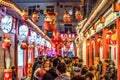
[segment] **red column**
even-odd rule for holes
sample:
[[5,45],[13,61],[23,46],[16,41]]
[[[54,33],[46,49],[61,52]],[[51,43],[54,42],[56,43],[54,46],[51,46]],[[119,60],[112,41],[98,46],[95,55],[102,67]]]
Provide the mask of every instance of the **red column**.
[[17,19],[14,19],[15,21],[14,20],[15,24],[15,44],[14,45],[15,49],[14,50],[15,54],[13,55],[15,55],[14,60],[14,64],[16,69],[16,73],[18,76],[18,23]]
[[32,62],[34,62],[35,54],[35,48],[36,47],[32,48],[32,56],[31,54],[32,58]]
[[94,64],[93,51],[93,44],[92,40],[94,39],[90,38],[90,42],[89,51],[89,67],[93,65]]
[[86,66],[89,67],[89,44],[88,46],[89,40],[86,40]]
[[105,28],[103,30],[103,42],[102,40],[103,44],[103,59],[108,59],[109,57],[109,50],[108,52],[109,48],[109,47],[107,43],[106,42],[106,38],[108,30],[109,29]]
[[28,63],[28,49],[26,50],[24,50],[24,76],[27,76],[27,69],[28,65],[27,67]]
[[99,59],[100,53],[99,55],[100,51],[99,53],[100,49],[99,47],[100,47],[98,40],[99,36],[98,34],[95,34],[95,57],[98,57]]
[[[103,44],[103,58],[104,60],[108,59],[109,55],[108,53],[110,52],[108,51],[109,47],[107,43],[106,42],[106,38],[108,30],[109,29],[105,28],[103,30],[103,40],[102,38],[103,42],[102,40]],[[106,65],[104,61],[103,64],[103,75],[106,71]]]
[[117,54],[117,58],[118,70],[117,69],[118,73],[117,77],[118,79],[116,80],[120,80],[120,19],[119,17],[116,21],[117,33],[117,49],[118,47],[117,51],[118,49]]

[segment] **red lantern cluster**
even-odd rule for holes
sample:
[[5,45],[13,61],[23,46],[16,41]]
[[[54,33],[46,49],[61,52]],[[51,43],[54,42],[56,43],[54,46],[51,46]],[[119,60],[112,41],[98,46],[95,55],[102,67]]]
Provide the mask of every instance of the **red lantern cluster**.
[[53,12],[49,11],[45,13],[46,15],[46,16],[43,23],[43,27],[45,31],[50,32],[56,29],[56,16],[57,14]]
[[59,30],[54,30],[53,32],[53,36],[54,38],[58,38],[60,34]]
[[66,11],[63,16],[63,20],[65,23],[69,23],[71,20],[70,14]]
[[23,11],[22,9],[22,18],[23,20],[27,20],[29,17],[28,16],[28,12],[25,8]]
[[51,42],[53,47],[56,48],[57,48],[60,43],[62,42],[61,38],[51,38]]
[[79,8],[78,10],[76,10],[75,14],[75,18],[78,20],[82,20],[83,18],[83,16]]
[[39,15],[37,11],[34,11],[32,15],[32,21],[34,22],[38,22],[39,20]]
[[4,39],[2,43],[2,47],[4,50],[8,50],[10,48],[11,44],[10,36],[9,35],[5,35]]

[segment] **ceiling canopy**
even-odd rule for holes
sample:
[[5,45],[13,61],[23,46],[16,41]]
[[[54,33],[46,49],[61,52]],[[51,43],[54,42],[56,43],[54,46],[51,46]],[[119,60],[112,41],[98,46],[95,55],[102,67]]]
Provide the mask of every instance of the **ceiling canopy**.
[[19,3],[34,3],[32,2],[36,3],[41,2],[43,3],[46,2],[50,3],[48,2],[80,2],[82,0],[13,0],[14,2]]

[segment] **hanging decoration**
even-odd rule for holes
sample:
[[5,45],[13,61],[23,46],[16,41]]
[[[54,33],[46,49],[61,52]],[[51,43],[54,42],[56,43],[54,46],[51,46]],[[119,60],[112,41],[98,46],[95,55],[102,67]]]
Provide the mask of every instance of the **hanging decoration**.
[[34,11],[32,14],[32,21],[34,22],[38,22],[39,20],[39,16],[38,11]]
[[57,13],[50,11],[46,12],[43,13],[47,15],[46,16],[43,23],[43,27],[45,31],[50,32],[56,29],[56,19]]
[[52,34],[53,34],[54,39],[55,38],[58,38],[60,34],[59,30],[55,29]]
[[91,30],[88,30],[88,34],[91,34]]
[[80,10],[81,9],[77,9],[75,13],[75,18],[78,20],[82,20],[83,18],[83,16]]
[[71,17],[68,11],[65,11],[65,12],[63,16],[63,20],[65,23],[69,23],[71,21]]
[[114,12],[119,12],[120,10],[120,4],[116,2],[114,4]]
[[22,50],[26,50],[28,46],[27,41],[25,40],[23,40],[20,47]]
[[22,9],[22,18],[23,20],[27,20],[29,17],[28,16],[28,12],[25,8],[23,11]]
[[106,43],[110,45],[111,45],[111,39],[110,38],[112,33],[110,32],[112,31],[109,31],[106,36]]
[[87,37],[88,33],[86,32],[84,35],[84,37]]
[[103,23],[105,22],[105,17],[102,16],[100,19],[100,22]]
[[32,62],[29,62],[28,64],[27,75],[28,78],[31,78],[32,74],[31,75],[32,71]]
[[116,42],[117,38],[116,32],[112,33],[111,36],[112,44],[116,44],[117,40]]
[[53,38],[55,37],[51,38],[51,43],[53,47],[54,49],[55,47],[56,57],[58,54],[58,49],[60,48],[59,44],[62,43],[62,39],[60,37],[58,38]]
[[95,24],[93,27],[93,30],[96,30],[97,28],[97,26]]
[[41,47],[38,43],[37,48],[39,52],[41,49]]
[[4,50],[8,50],[10,48],[11,44],[11,40],[9,35],[5,35],[2,43],[2,47]]
[[5,69],[4,72],[4,80],[12,80],[12,70],[10,69]]

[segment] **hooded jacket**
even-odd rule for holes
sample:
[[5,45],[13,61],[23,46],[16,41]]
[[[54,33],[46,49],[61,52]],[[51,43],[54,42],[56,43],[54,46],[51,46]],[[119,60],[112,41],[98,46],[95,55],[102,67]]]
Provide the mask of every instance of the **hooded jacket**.
[[54,79],[57,80],[70,80],[70,77],[64,74],[65,75],[61,75]]

